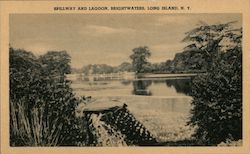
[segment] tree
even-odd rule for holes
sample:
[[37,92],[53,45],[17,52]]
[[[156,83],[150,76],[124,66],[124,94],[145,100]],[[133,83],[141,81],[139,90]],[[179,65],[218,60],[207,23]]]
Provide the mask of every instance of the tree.
[[129,56],[132,60],[132,64],[133,70],[137,73],[141,73],[145,72],[145,65],[149,64],[148,63],[147,58],[149,58],[151,55],[151,53],[148,47],[146,46],[142,47],[135,48],[132,50],[133,54]]
[[114,72],[114,68],[113,67],[106,64],[91,64],[87,65],[82,68],[82,72],[86,75],[95,74],[112,73]]
[[117,71],[123,72],[128,71],[126,72],[131,72],[132,71],[132,67],[131,63],[127,62],[123,62],[123,63],[119,65],[116,69],[117,69]]
[[70,65],[71,59],[67,52],[65,51],[49,51],[49,52],[44,55],[43,55],[39,57],[39,61],[42,63],[43,67],[47,73],[47,74],[54,75],[63,75],[71,73],[71,69],[69,63]]
[[209,67],[207,68],[211,68],[211,65],[215,65],[220,59],[220,57],[221,53],[226,51],[229,48],[233,48],[242,43],[238,42],[237,41],[238,37],[241,37],[241,35],[237,36],[237,33],[241,31],[241,29],[232,29],[232,24],[236,22],[230,22],[223,24],[213,25],[209,25],[204,22],[201,22],[202,25],[186,33],[186,37],[183,40],[183,42],[191,42],[191,44],[186,47],[185,46],[185,50],[193,50],[204,55],[204,57],[207,62]]
[[193,80],[192,87],[192,94],[193,99],[192,103],[193,107],[191,113],[192,115],[189,124],[193,126],[198,126],[195,134],[194,135],[201,144],[210,145],[215,145],[228,139],[232,139],[236,140],[242,138],[242,49],[241,45],[242,39],[242,28],[238,29],[232,29],[232,22],[229,23],[216,25],[203,25],[187,33],[186,41],[190,41],[193,43],[188,47],[192,46],[205,55],[208,62],[209,68],[206,74],[200,75]]

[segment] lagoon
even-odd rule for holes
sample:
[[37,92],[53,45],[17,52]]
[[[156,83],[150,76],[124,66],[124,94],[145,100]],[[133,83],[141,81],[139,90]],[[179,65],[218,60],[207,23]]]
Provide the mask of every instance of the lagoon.
[[193,134],[194,130],[186,125],[190,115],[192,97],[189,96],[191,87],[191,78],[174,79],[160,78],[155,79],[141,78],[143,79],[129,80],[102,80],[96,81],[76,80],[72,82],[72,87],[74,91],[77,96],[92,96],[93,102],[91,105],[96,106],[101,106],[105,104],[113,106],[119,105],[122,103],[126,103],[128,106],[128,110],[156,137],[158,141],[162,142],[183,140],[187,139],[191,139],[191,135]]
[[190,94],[191,90],[191,78],[173,79],[161,78],[155,79],[151,79],[141,78],[143,79],[131,80],[105,80],[95,81],[77,80],[72,82],[72,87],[77,95],[94,96],[123,96],[136,95],[151,96],[170,97],[187,96]]

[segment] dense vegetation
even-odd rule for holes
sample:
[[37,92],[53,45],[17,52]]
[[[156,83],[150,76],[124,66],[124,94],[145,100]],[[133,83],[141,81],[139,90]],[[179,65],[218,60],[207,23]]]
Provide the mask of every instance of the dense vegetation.
[[[151,52],[148,47],[140,47],[133,49],[133,54],[130,57],[132,61],[133,66],[133,70],[138,73],[189,73],[200,72],[204,72],[208,69],[208,64],[204,57],[204,54],[197,52],[197,49],[193,48],[185,48],[184,51],[176,54],[173,60],[167,60],[164,62],[156,63],[152,63],[148,62],[148,58],[150,57],[151,53]],[[135,52],[134,50],[138,50],[141,52]]]
[[10,122],[10,146],[46,146],[69,145],[74,145],[83,144],[84,134],[85,129],[78,129],[79,125],[75,117],[75,107],[79,102],[73,95],[72,90],[69,86],[70,82],[65,79],[65,74],[70,72],[70,65],[69,67],[70,57],[65,51],[57,52],[49,52],[43,56],[37,57],[30,52],[23,50],[9,48],[10,64]]
[[194,73],[195,72],[206,72],[207,68],[208,70],[208,65],[204,58],[204,54],[196,51],[198,50],[190,49],[185,49],[183,52],[179,53],[177,53],[172,61],[168,62],[168,64],[166,64],[166,70],[164,71],[169,71],[174,73],[183,72],[189,73],[190,72]]
[[192,43],[192,46],[196,48],[199,53],[203,53],[208,64],[207,75],[201,75],[194,79],[192,87],[193,104],[192,115],[189,124],[194,126],[198,126],[196,131],[195,136],[199,144],[211,145],[215,145],[221,142],[225,142],[229,139],[234,140],[242,139],[242,48],[241,44],[242,34],[242,29],[232,29],[232,23],[225,23],[227,24],[211,25],[204,25],[196,28],[189,32],[184,40]]

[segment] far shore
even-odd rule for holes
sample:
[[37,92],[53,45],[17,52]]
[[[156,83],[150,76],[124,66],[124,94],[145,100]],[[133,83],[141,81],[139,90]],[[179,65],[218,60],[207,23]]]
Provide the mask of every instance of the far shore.
[[205,72],[195,73],[140,73],[136,74],[133,72],[119,72],[117,73],[111,73],[95,74],[85,75],[80,73],[68,74],[66,75],[69,80],[84,79],[102,79],[102,78],[106,79],[110,78],[111,79],[117,79],[134,80],[144,80],[151,79],[155,80],[164,78],[167,79],[176,79],[191,78],[196,76],[200,74],[205,74]]
[[150,73],[143,73],[135,75],[138,77],[136,78],[171,78],[186,77],[193,77],[198,75],[199,74],[205,74],[203,73],[170,73],[172,74],[166,73],[162,74]]

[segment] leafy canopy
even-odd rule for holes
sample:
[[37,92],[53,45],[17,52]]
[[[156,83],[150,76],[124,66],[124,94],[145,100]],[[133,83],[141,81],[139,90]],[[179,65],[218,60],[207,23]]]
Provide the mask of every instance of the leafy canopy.
[[233,22],[228,22],[230,23],[215,25],[203,25],[194,29],[187,33],[187,37],[183,40],[192,43],[186,48],[196,48],[196,51],[203,53],[209,62],[209,68],[206,74],[200,75],[193,80],[192,92],[193,100],[192,104],[193,108],[191,112],[192,115],[190,119],[189,124],[197,127],[196,133],[194,135],[201,144],[210,145],[215,145],[228,139],[242,139],[242,44],[241,46],[242,38],[242,28],[236,29],[232,27]]
[[145,68],[147,64],[149,64],[147,60],[151,55],[151,53],[148,47],[147,46],[135,48],[132,50],[133,53],[134,54],[130,55],[130,57],[132,61],[132,66],[133,68],[136,73],[141,73],[145,72]]

